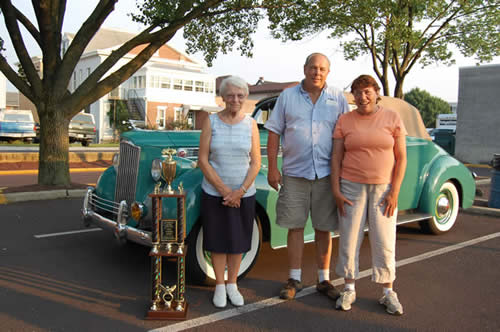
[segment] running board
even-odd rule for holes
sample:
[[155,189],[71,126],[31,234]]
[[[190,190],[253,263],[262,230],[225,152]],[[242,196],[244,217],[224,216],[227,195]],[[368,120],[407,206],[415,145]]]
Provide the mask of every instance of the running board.
[[427,220],[433,217],[432,216],[431,214],[423,213],[412,213],[410,214],[406,214],[398,215],[397,221],[397,225],[405,224],[423,220]]

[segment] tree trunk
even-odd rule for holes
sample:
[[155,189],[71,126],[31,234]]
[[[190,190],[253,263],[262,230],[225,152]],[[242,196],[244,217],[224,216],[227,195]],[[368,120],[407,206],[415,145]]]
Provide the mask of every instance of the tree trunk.
[[64,112],[55,106],[48,106],[44,109],[39,108],[40,128],[40,140],[39,161],[38,184],[43,185],[70,187],[69,161],[69,143],[68,132],[69,120],[65,118]]
[[403,99],[404,97],[403,89],[404,77],[399,77],[401,78],[396,78],[396,85],[394,91],[394,97],[398,98]]

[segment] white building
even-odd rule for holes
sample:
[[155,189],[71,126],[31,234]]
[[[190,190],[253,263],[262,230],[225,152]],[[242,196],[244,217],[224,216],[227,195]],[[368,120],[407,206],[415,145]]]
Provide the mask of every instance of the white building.
[[[164,44],[151,58],[148,62],[131,77],[119,87],[104,97],[87,107],[85,111],[93,114],[95,118],[99,141],[113,138],[113,129],[109,122],[108,112],[116,100],[126,101],[130,112],[142,118],[148,127],[160,129],[168,128],[168,124],[187,116],[189,121],[195,128],[199,128],[199,124],[207,113],[197,111],[215,111],[220,109],[215,102],[215,77],[204,72],[205,66],[190,58],[184,53]],[[110,29],[102,28],[94,37],[86,49],[75,69],[69,88],[73,92],[110,54],[114,50],[136,35],[134,34]],[[146,46],[142,45],[132,50],[115,64],[110,73],[120,68],[142,50]],[[73,38],[73,34],[65,33],[63,37],[63,51],[67,49]]]
[[7,96],[6,87],[6,78],[2,72],[0,72],[0,109],[5,109],[6,107],[6,94]]

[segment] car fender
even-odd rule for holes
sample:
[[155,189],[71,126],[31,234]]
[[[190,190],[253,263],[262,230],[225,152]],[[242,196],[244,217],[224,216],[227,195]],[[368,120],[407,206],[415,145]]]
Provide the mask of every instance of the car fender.
[[429,169],[429,172],[424,184],[420,201],[419,208],[420,211],[426,213],[433,213],[435,199],[436,199],[440,189],[443,184],[448,181],[453,181],[459,191],[461,207],[466,208],[472,206],[475,193],[475,183],[471,173],[464,165],[454,158],[448,155],[444,155],[436,158]]

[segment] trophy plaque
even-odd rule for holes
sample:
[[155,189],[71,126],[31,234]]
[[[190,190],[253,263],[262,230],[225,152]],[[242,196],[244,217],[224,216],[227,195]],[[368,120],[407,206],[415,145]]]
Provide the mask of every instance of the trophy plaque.
[[[153,227],[152,234],[153,247],[148,255],[152,258],[151,278],[152,282],[151,299],[151,303],[145,319],[154,320],[182,320],[186,319],[188,304],[185,299],[185,256],[187,247],[184,245],[185,233],[185,192],[174,192],[170,194],[165,192],[150,194],[152,201]],[[177,260],[176,280],[168,284],[164,279],[162,273],[162,259]],[[175,199],[177,203],[177,210],[176,219],[163,218],[162,213],[162,205],[163,201],[169,199]]]

